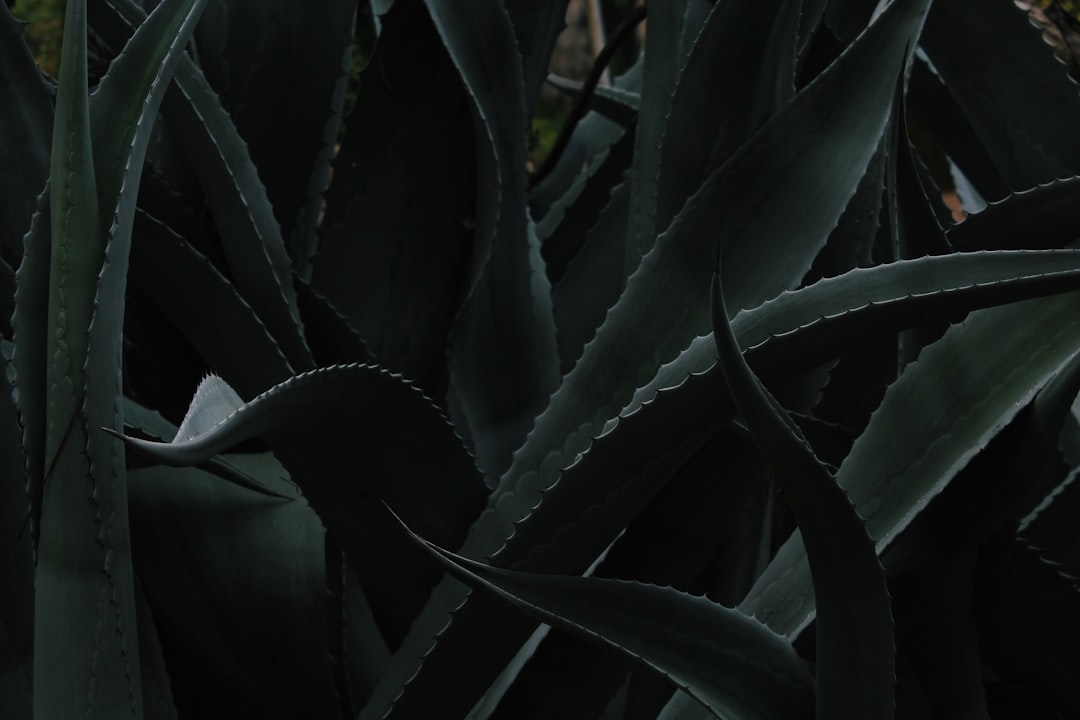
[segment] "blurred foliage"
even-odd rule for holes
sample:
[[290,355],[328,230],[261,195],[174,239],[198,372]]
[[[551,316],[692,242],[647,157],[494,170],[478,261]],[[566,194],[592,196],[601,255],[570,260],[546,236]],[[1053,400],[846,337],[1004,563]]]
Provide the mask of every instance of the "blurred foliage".
[[[1057,4],[1061,5],[1066,10],[1075,17],[1080,17],[1080,0],[1057,0]],[[1041,8],[1045,8],[1055,3],[1054,0],[1036,0],[1032,4]]]
[[28,24],[26,32],[27,40],[41,68],[50,75],[55,76],[59,66],[62,28],[65,4],[63,0],[16,0],[12,9],[14,15]]

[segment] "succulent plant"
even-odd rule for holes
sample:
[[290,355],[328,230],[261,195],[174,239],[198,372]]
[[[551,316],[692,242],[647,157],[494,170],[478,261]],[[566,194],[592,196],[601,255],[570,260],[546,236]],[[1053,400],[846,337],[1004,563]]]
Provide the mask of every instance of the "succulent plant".
[[[596,85],[608,51],[585,83],[547,75],[568,2],[499,1],[69,0],[58,78],[39,72],[7,7],[0,9],[0,306],[4,392],[0,392],[0,703],[5,717],[770,718],[1072,717],[1079,714],[1077,471],[1080,466],[1080,249],[1080,96],[1065,67],[1020,10],[1005,1],[649,0],[611,35],[613,48],[648,14],[639,61],[609,86]],[[576,107],[549,161],[531,170],[525,139],[544,83],[570,94]],[[346,113],[355,37],[378,33]],[[955,194],[968,216],[956,223],[942,190]]]

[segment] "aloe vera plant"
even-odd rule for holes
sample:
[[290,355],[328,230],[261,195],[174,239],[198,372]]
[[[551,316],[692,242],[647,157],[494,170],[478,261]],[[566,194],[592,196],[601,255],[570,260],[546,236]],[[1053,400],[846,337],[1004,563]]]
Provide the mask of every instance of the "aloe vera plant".
[[[68,0],[61,71],[54,80],[36,69],[14,16],[1,8],[0,365],[0,531],[0,705],[6,717],[710,718],[1070,717],[1080,713],[1077,528],[1080,366],[1080,156],[1073,136],[1080,98],[1066,68],[1012,3],[963,0],[756,0],[647,0],[611,37],[625,43],[648,16],[638,63],[607,87],[547,74],[568,4],[504,0],[289,3],[282,0]],[[544,83],[570,95],[577,108],[549,162],[530,172],[525,137]],[[378,33],[346,113],[355,36]],[[954,186],[969,215],[956,224],[941,196]],[[88,71],[88,43],[109,66],[101,78]]]

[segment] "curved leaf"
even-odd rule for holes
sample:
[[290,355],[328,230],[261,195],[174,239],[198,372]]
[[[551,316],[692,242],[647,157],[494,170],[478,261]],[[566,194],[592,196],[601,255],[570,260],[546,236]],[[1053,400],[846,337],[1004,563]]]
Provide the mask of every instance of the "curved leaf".
[[[474,150],[468,98],[452,62],[425,9],[417,3],[403,3],[382,19],[382,31],[371,62],[361,71],[356,103],[348,118],[327,196],[319,250],[313,261],[312,287],[330,300],[355,327],[380,365],[409,377],[434,393],[444,382],[447,336],[461,303],[461,283],[467,267],[471,238],[467,221],[475,215],[476,186],[472,181]],[[448,184],[445,174],[431,172],[431,167],[451,168],[461,175]],[[440,113],[427,112],[425,108],[438,106]]]
[[[733,328],[752,365],[764,376],[810,367],[832,358],[850,337],[893,332],[932,318],[943,318],[990,306],[1073,290],[1080,279],[1080,250],[1052,251],[1003,251],[933,256],[856,269],[780,295],[752,309],[738,312],[732,320]],[[712,372],[717,364],[710,335],[696,338],[677,359],[663,366],[654,378],[636,392],[622,414],[633,411],[661,389],[677,387],[692,375]]]
[[379,500],[394,504],[414,524],[441,538],[446,545],[459,545],[488,494],[472,460],[447,420],[416,387],[376,366],[346,365],[314,370],[275,386],[242,407],[208,432],[191,440],[162,444],[126,437],[128,444],[167,464],[198,464],[243,441],[257,437],[264,440],[284,464],[330,532],[355,565],[376,616],[394,646],[424,602],[436,578],[415,568],[415,551],[393,533],[393,525]]
[[[594,335],[610,308],[617,301],[625,282],[624,265],[619,261],[625,253],[631,186],[625,179],[614,186],[595,224],[578,230],[584,234],[583,242],[552,291],[553,312],[557,327],[561,369],[563,373],[568,372],[578,360],[585,345]],[[628,134],[615,147],[629,140]],[[579,209],[576,203],[570,211]]]
[[1055,181],[1013,194],[1000,201],[990,203],[983,211],[969,214],[963,223],[953,226],[948,233],[948,240],[959,250],[1023,248],[1030,249],[1064,247],[1077,239],[1076,229],[1080,222],[1080,176]]
[[537,231],[548,277],[553,286],[553,293],[559,293],[558,288],[568,268],[588,242],[588,236],[600,218],[605,215],[616,193],[629,194],[628,188],[623,188],[625,174],[632,158],[634,135],[628,131],[609,148],[602,152],[586,167],[570,189],[554,202],[537,224]]
[[[881,553],[952,479],[1080,349],[1080,322],[1077,318],[1075,293],[978,311],[948,331],[942,339],[925,349],[892,386],[839,470],[838,479],[854,499]],[[797,534],[787,541],[740,607],[783,634],[795,636],[812,620],[814,609],[802,540]]]
[[965,0],[935,0],[919,42],[976,132],[975,140],[985,148],[1009,189],[1016,191],[1080,172],[1080,149],[1068,138],[1073,119],[1080,114],[1080,95],[1050,46],[1042,40],[1040,30],[1032,26],[1023,10],[1008,2],[975,5]]
[[884,571],[865,522],[848,495],[817,457],[795,423],[748,367],[728,319],[718,265],[714,279],[713,296],[714,335],[720,359],[719,364],[732,397],[790,504],[805,544],[817,612],[816,660],[816,704],[818,717],[843,718],[892,718],[894,711],[895,665],[894,624]]
[[130,562],[125,471],[122,446],[96,431],[97,426],[121,423],[121,338],[128,253],[136,195],[150,132],[165,89],[202,8],[202,0],[177,0],[160,4],[114,62],[91,100],[86,95],[86,33],[85,2],[69,2],[53,146],[55,176],[65,176],[52,187],[54,245],[50,281],[50,326],[62,331],[48,340],[57,344],[52,357],[48,422],[55,434],[45,444],[45,477],[35,589],[35,711],[50,717],[90,713],[142,712],[132,567]]
[[635,268],[643,255],[651,249],[658,233],[664,226],[658,226],[656,220],[656,199],[659,191],[660,155],[668,111],[684,59],[679,47],[683,24],[686,14],[687,0],[647,0],[649,30],[646,34],[643,55],[644,62],[639,117],[636,127],[634,159],[630,175],[631,185],[631,208],[630,235],[626,252],[628,270]]
[[[614,86],[597,86],[589,99],[589,105],[596,112],[606,118],[626,128],[636,119],[640,108],[641,98],[640,94]],[[546,79],[549,84],[569,97],[576,100],[582,93],[584,83],[559,76],[549,72]]]
[[568,0],[557,0],[545,3],[538,3],[533,0],[508,0],[505,4],[514,27],[522,61],[527,117],[532,117],[536,102],[549,67],[558,37],[566,25]]
[[[576,125],[562,154],[558,157],[554,168],[530,190],[529,204],[533,217],[542,223],[555,204],[567,205],[566,198],[583,178],[595,172],[596,165],[606,157],[611,146],[625,135],[625,128],[595,112],[587,112]],[[613,79],[612,86],[618,90],[640,95],[643,70],[643,57],[639,56],[637,62],[623,74]]]
[[1074,470],[1067,478],[1046,497],[1042,503],[1023,519],[1018,529],[1018,534],[1027,545],[1038,552],[1041,557],[1053,563],[1071,576],[1080,578],[1080,540],[1075,531],[1075,520],[1080,503],[1080,483],[1077,479],[1079,472]]
[[[995,253],[933,257],[856,270],[783,295],[755,309],[738,313],[731,323],[752,365],[775,377],[828,360],[852,337],[896,330],[931,317],[977,309],[989,301],[1000,302],[1028,297],[1027,292],[1058,291],[1074,287],[1079,256],[1075,250],[1052,253]],[[520,560],[519,548],[530,548],[532,562],[546,557],[545,571],[570,571],[573,562],[589,563],[637,512],[664,479],[649,469],[650,462],[687,442],[734,410],[725,400],[711,335],[696,339],[676,360],[664,366],[580,457],[561,472],[561,480],[545,490],[540,501],[516,527],[513,535],[495,557],[503,564]],[[860,308],[844,308],[856,301]]]
[[11,363],[14,373],[14,387],[17,391],[16,401],[22,432],[22,441],[30,500],[29,531],[36,547],[40,529],[40,503],[45,466],[48,358],[46,330],[49,322],[49,283],[51,226],[49,209],[50,195],[48,184],[37,200],[37,209],[32,217],[31,226],[24,238],[23,260],[16,273],[15,308],[12,316],[13,336],[15,343]]
[[[274,214],[268,219],[280,227],[280,236],[272,241],[287,248],[286,265],[274,268],[284,289],[289,278],[279,270],[294,268],[306,280],[310,255],[314,250],[314,233],[339,125],[352,47],[357,0],[333,0],[316,4],[297,5],[289,0],[238,0],[214,5],[195,35],[201,64],[211,85],[217,92],[238,133],[250,148],[250,159],[264,185],[267,206]],[[285,288],[286,296],[292,303],[291,289]]]
[[[255,495],[194,468],[167,468],[158,466],[129,472],[132,514],[132,537],[136,569],[155,612],[155,621],[165,632],[173,654],[192,658],[178,665],[184,672],[174,688],[186,712],[212,716],[231,710],[271,718],[337,718],[339,709],[332,680],[323,527],[303,498],[283,502]],[[279,494],[295,493],[286,476],[261,478]],[[216,688],[227,685],[227,695]]]
[[477,144],[478,200],[473,255],[465,289],[467,299],[452,331],[449,358],[451,408],[459,409],[484,472],[495,478],[509,465],[512,452],[521,444],[558,380],[558,358],[548,282],[527,205],[525,146],[521,139],[526,127],[524,81],[521,65],[504,59],[519,56],[513,28],[503,3],[495,0],[449,3],[427,0],[427,8],[473,100]]
[[809,668],[788,643],[751,618],[702,598],[666,588],[616,580],[523,573],[485,565],[448,552],[414,534],[402,523],[411,538],[460,581],[492,593],[539,620],[594,641],[605,643],[647,665],[690,693],[719,718],[800,718],[809,716],[810,682]]
[[374,360],[363,339],[349,321],[328,299],[313,288],[308,283],[297,277],[296,282],[298,305],[315,361],[317,366],[356,363],[368,363]]
[[[217,455],[200,465],[200,469],[213,474],[239,487],[267,496],[282,499],[292,500],[297,493],[283,494],[267,486],[261,479],[264,474],[264,467],[273,457],[263,452],[262,457],[247,455]],[[159,414],[124,397],[124,419],[125,431],[155,441],[168,442],[177,436],[178,428]]]
[[725,252],[725,272],[730,278],[734,306],[753,306],[801,280],[857,185],[883,131],[909,39],[918,29],[925,5],[899,0],[822,76],[800,93],[704,183],[627,282],[626,290],[540,417],[498,488],[500,522],[512,523],[536,504],[538,492],[552,484],[559,469],[571,461],[661,365],[705,327],[711,240],[719,236]]
[[[300,370],[312,368],[310,352],[305,343],[293,286],[291,263],[285,248],[281,229],[245,142],[202,73],[185,53],[176,69],[175,80],[165,98],[163,112],[200,181],[222,237],[222,245],[237,287],[259,314],[293,365]],[[94,6],[99,12],[94,24],[116,42],[142,21],[142,11],[129,0],[107,0]]]
[[667,116],[657,162],[656,227],[658,232],[667,229],[686,201],[699,187],[708,174],[731,156],[777,109],[777,104],[788,101],[793,89],[782,99],[765,92],[764,81],[773,81],[772,64],[754,73],[745,72],[746,67],[756,67],[776,62],[769,46],[769,36],[780,17],[781,1],[757,2],[742,0],[724,0],[711,9],[687,56],[669,103],[663,104]]
[[259,317],[234,286],[209,260],[169,227],[140,208],[136,217],[137,237],[133,243],[131,257],[131,281],[148,295],[199,353],[210,369],[232,384],[243,397],[250,398],[291,376],[293,371],[277,343]]

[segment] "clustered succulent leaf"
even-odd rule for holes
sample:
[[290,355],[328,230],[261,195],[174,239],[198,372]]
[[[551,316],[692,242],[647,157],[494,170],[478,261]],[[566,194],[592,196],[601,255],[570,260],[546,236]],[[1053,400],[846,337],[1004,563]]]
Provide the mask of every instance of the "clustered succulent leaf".
[[[1080,91],[1068,72],[1070,23],[1002,0],[649,0],[628,14],[584,81],[547,74],[570,0],[341,0],[307,4],[273,0],[68,0],[58,77],[38,70],[11,11],[0,7],[0,707],[2,717],[771,719],[1064,718],[1080,716],[1080,403],[1080,143]],[[533,163],[527,138],[543,92],[561,93],[572,111],[550,157]],[[617,47],[634,42],[647,18],[636,62],[606,86],[597,82]],[[371,32],[376,42],[360,68],[354,51]]]

